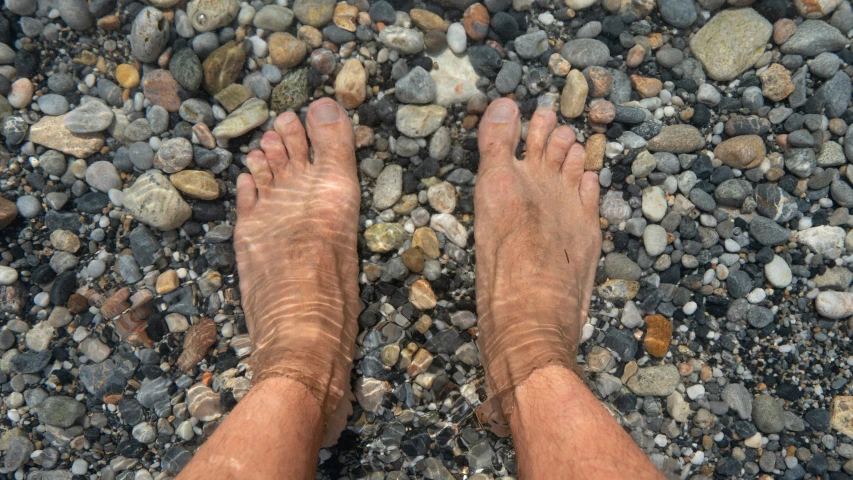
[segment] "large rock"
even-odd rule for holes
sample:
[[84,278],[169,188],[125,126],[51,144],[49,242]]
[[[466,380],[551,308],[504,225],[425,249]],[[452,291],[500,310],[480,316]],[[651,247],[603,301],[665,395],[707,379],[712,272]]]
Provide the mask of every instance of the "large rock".
[[707,73],[712,79],[720,81],[730,81],[752,66],[762,53],[772,33],[772,25],[762,16],[750,8],[724,10],[712,18],[691,40],[690,45],[692,53],[703,65]]
[[757,135],[744,135],[725,140],[718,145],[714,151],[714,155],[724,164],[731,167],[743,170],[757,167],[765,157],[766,149],[762,138]]
[[141,10],[134,19],[129,39],[133,56],[143,63],[151,63],[157,60],[157,59],[168,43],[169,35],[170,23],[159,9],[151,7],[146,7]]
[[64,116],[64,123],[66,128],[71,132],[78,134],[84,134],[100,132],[109,128],[115,118],[112,110],[105,104],[97,100],[92,100],[80,106]]
[[447,114],[447,110],[443,107],[436,105],[419,106],[409,105],[399,107],[396,118],[396,128],[403,134],[409,137],[416,138],[428,136],[441,126]]
[[104,135],[99,133],[76,134],[68,130],[65,125],[65,117],[52,117],[48,116],[43,118],[29,129],[29,140],[35,143],[51,149],[57,150],[77,158],[87,158],[100,150],[104,145]]
[[203,86],[209,93],[214,95],[229,85],[235,82],[242,70],[246,58],[246,54],[242,45],[230,40],[229,42],[214,51],[211,55],[207,57],[203,63]]
[[479,78],[468,56],[458,57],[450,49],[446,49],[439,55],[432,58],[435,67],[429,72],[435,84],[436,90],[435,103],[444,106],[449,106],[460,103],[466,103],[480,91],[475,84]]
[[124,191],[124,206],[137,220],[148,225],[165,231],[177,228],[190,218],[192,211],[190,207],[183,199],[177,190],[164,175],[155,171],[149,171],[138,178],[133,185]]
[[779,48],[785,54],[794,54],[808,56],[815,56],[825,52],[834,52],[842,48],[846,45],[847,41],[846,37],[837,29],[828,23],[820,20],[807,20],[797,26],[796,33]]
[[815,307],[818,313],[824,317],[832,319],[842,319],[853,315],[853,293],[847,292],[825,291],[819,293],[815,300]]

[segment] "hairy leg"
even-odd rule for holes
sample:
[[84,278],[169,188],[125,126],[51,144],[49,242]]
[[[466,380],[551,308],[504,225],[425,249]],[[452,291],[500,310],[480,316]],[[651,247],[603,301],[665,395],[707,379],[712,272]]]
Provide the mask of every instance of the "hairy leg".
[[596,174],[584,171],[585,153],[568,126],[558,126],[555,113],[544,108],[537,111],[529,124],[524,160],[514,158],[521,131],[518,108],[510,99],[500,99],[492,103],[481,121],[478,140],[482,157],[475,192],[476,277],[480,335],[478,341],[483,356],[490,399],[480,411],[496,432],[507,432],[507,421],[515,440],[522,479],[576,479],[663,478],[575,373],[578,340],[588,311],[601,244],[598,216],[599,185]]
[[664,478],[574,372],[560,367],[548,367],[535,372],[515,391],[516,405],[512,420],[512,431],[522,479],[630,479],[634,480],[659,479]]
[[323,428],[320,408],[309,390],[301,382],[281,377],[272,377],[254,386],[229,415],[180,475],[178,480],[224,479],[314,479]]

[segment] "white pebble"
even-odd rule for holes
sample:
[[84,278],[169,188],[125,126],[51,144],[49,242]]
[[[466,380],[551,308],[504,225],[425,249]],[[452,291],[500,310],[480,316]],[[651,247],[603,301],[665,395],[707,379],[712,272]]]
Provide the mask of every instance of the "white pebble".
[[45,292],[40,292],[33,297],[33,301],[35,305],[42,307],[48,307],[50,299],[49,293]]
[[88,463],[81,458],[77,458],[72,464],[71,468],[71,472],[75,475],[82,476],[80,475],[85,475],[88,469]]
[[698,384],[688,387],[686,391],[687,395],[691,400],[695,400],[705,395],[705,388],[702,384]]
[[690,460],[690,463],[694,465],[702,465],[704,462],[705,457],[704,452],[700,450],[700,451],[695,452],[695,453]]
[[698,307],[697,303],[693,301],[688,301],[682,308],[683,313],[687,315],[691,315],[696,312],[696,311]]
[[18,272],[13,268],[6,266],[0,266],[0,285],[10,285],[15,282],[18,278]]

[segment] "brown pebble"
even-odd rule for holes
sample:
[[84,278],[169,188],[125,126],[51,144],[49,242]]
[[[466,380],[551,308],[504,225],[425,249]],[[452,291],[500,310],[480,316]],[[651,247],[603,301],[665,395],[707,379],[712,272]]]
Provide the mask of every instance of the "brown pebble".
[[659,358],[663,358],[667,353],[672,337],[672,323],[667,319],[661,315],[653,315],[645,317],[645,322],[647,329],[644,341],[644,345],[648,353],[653,356]]
[[763,95],[772,101],[777,102],[787,98],[794,90],[794,85],[791,79],[791,75],[786,68],[779,64],[774,63],[759,75],[762,85],[762,91]]
[[412,9],[410,12],[410,16],[413,23],[419,28],[425,32],[433,30],[446,30],[447,26],[441,17],[430,11],[421,9]]
[[18,211],[16,204],[13,201],[0,197],[0,230],[2,230],[12,223],[15,219],[17,217]]
[[463,119],[462,124],[463,128],[470,130],[476,127],[477,123],[478,123],[479,117],[474,115],[468,115]]
[[603,98],[610,94],[612,87],[612,77],[609,71],[603,67],[595,66],[590,66],[583,71],[583,73],[588,82],[589,89],[588,93],[591,98]]
[[97,23],[98,28],[102,29],[106,31],[115,31],[121,27],[121,22],[120,18],[117,14],[115,15],[110,15],[100,18]]
[[637,44],[632,47],[629,50],[626,56],[626,65],[630,68],[635,68],[639,66],[642,62],[645,56],[645,49],[641,45]]
[[846,134],[846,131],[848,127],[847,123],[843,119],[839,118],[835,118],[830,120],[828,126],[829,130],[832,134],[840,137]]
[[486,7],[479,3],[474,3],[465,10],[462,23],[467,35],[472,39],[476,41],[484,39],[489,30],[490,16]]
[[425,50],[429,53],[438,53],[446,47],[446,34],[441,30],[431,30],[425,33],[424,42]]
[[208,349],[215,343],[217,335],[216,324],[210,319],[206,317],[202,317],[193,325],[192,325],[184,337],[183,346],[183,351],[178,359],[177,366],[184,371],[189,371],[199,363],[204,357]]
[[589,117],[590,121],[601,124],[607,124],[612,123],[615,118],[615,107],[611,102],[604,100],[594,101],[589,112]]
[[373,145],[375,140],[374,135],[373,129],[367,126],[362,125],[354,126],[356,144],[356,148],[363,148],[368,147]]
[[127,301],[130,296],[130,290],[128,287],[124,287],[116,292],[105,301],[101,307],[101,312],[105,319],[109,319],[114,318],[129,308],[131,304]]
[[69,310],[70,311],[75,314],[81,314],[88,310],[89,306],[88,299],[80,294],[74,293],[70,296],[66,305]]
[[602,169],[606,143],[606,136],[602,134],[595,134],[588,138],[585,146],[586,160],[583,168],[588,171],[598,171]]
[[181,100],[177,92],[179,85],[168,70],[159,69],[146,74],[142,82],[144,97],[154,104],[161,106],[169,112],[177,112],[181,104]]
[[413,247],[404,251],[402,255],[402,259],[407,268],[414,273],[419,273],[423,270],[425,261],[423,253],[419,248]]
[[662,83],[659,79],[640,76],[638,75],[631,75],[630,78],[632,86],[642,98],[647,98],[656,97],[662,91]]
[[797,27],[793,20],[784,17],[783,19],[777,20],[773,26],[773,42],[778,45],[785,43],[789,39],[796,33]]

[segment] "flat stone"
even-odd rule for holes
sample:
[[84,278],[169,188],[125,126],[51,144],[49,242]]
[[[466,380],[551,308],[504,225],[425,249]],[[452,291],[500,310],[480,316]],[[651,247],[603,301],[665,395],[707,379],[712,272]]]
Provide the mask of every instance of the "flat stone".
[[759,431],[768,434],[779,433],[784,430],[785,426],[784,417],[784,411],[778,403],[775,398],[765,395],[756,395],[753,400],[752,418],[753,422]]
[[734,168],[745,170],[757,167],[762,161],[766,154],[766,148],[763,139],[757,135],[743,135],[728,139],[720,143],[714,150],[715,157],[719,159],[724,164]]
[[839,227],[823,225],[823,226],[812,227],[799,232],[797,235],[797,242],[806,246],[814,252],[822,255],[825,259],[834,260],[840,257],[844,251],[844,246],[845,230]]
[[155,171],[150,171],[139,177],[132,186],[125,190],[124,201],[125,208],[139,221],[164,231],[176,229],[191,217],[192,211],[188,204],[183,200],[178,192],[165,176]]
[[627,380],[626,385],[633,393],[639,396],[658,396],[663,397],[671,395],[680,382],[680,375],[676,366],[671,364],[655,366],[641,368],[631,377]]
[[265,123],[269,118],[269,110],[265,101],[254,98],[247,101],[240,107],[228,116],[213,129],[212,134],[219,140],[226,140],[240,136]]
[[[246,54],[242,46],[233,41],[229,41],[217,49],[206,58],[202,64],[203,74],[203,86],[210,94],[215,95],[223,89],[237,80],[243,68],[246,58]],[[273,36],[282,34],[276,33]]]
[[85,414],[86,406],[70,397],[64,396],[51,396],[44,400],[36,409],[40,422],[46,425],[67,428],[72,426],[76,420]]
[[704,147],[705,143],[704,139],[699,131],[691,125],[679,124],[681,125],[668,125],[663,127],[658,135],[649,140],[648,145],[649,150],[655,152],[686,153],[691,153]]
[[720,81],[730,81],[752,66],[762,53],[772,33],[772,24],[750,7],[742,9],[727,9],[718,13],[695,34],[690,42],[691,52],[700,61],[711,78]]
[[50,148],[78,158],[86,158],[100,151],[105,141],[102,133],[74,133],[68,130],[65,125],[65,117],[54,117],[46,116],[30,127],[28,138],[31,142]]
[[837,431],[853,440],[853,396],[838,395],[833,398],[830,419],[830,426]]
[[582,70],[590,66],[604,66],[610,58],[610,51],[604,43],[598,40],[592,39],[576,39],[566,42],[561,51],[562,56],[569,61],[573,69],[577,69]]
[[372,252],[383,253],[400,248],[405,240],[406,234],[402,225],[398,223],[384,223],[372,225],[365,230],[365,239],[368,247]]
[[428,136],[441,126],[447,114],[447,110],[443,107],[438,105],[417,106],[411,105],[405,105],[398,108],[396,119],[396,128],[403,134],[412,138],[416,138]]
[[100,132],[108,129],[112,123],[115,117],[111,108],[99,101],[92,100],[75,109],[63,117],[65,128],[70,132],[77,134],[86,134]]
[[837,51],[845,46],[847,42],[846,37],[837,29],[828,23],[821,20],[808,19],[797,26],[796,33],[779,48],[783,54],[793,54],[807,56],[816,56],[825,52],[833,52]]
[[455,104],[466,103],[475,95],[479,93],[476,83],[480,78],[476,72],[468,56],[457,56],[450,49],[446,49],[438,56],[430,57],[434,63],[433,69],[429,72],[435,84],[436,90],[435,103],[447,107]]

